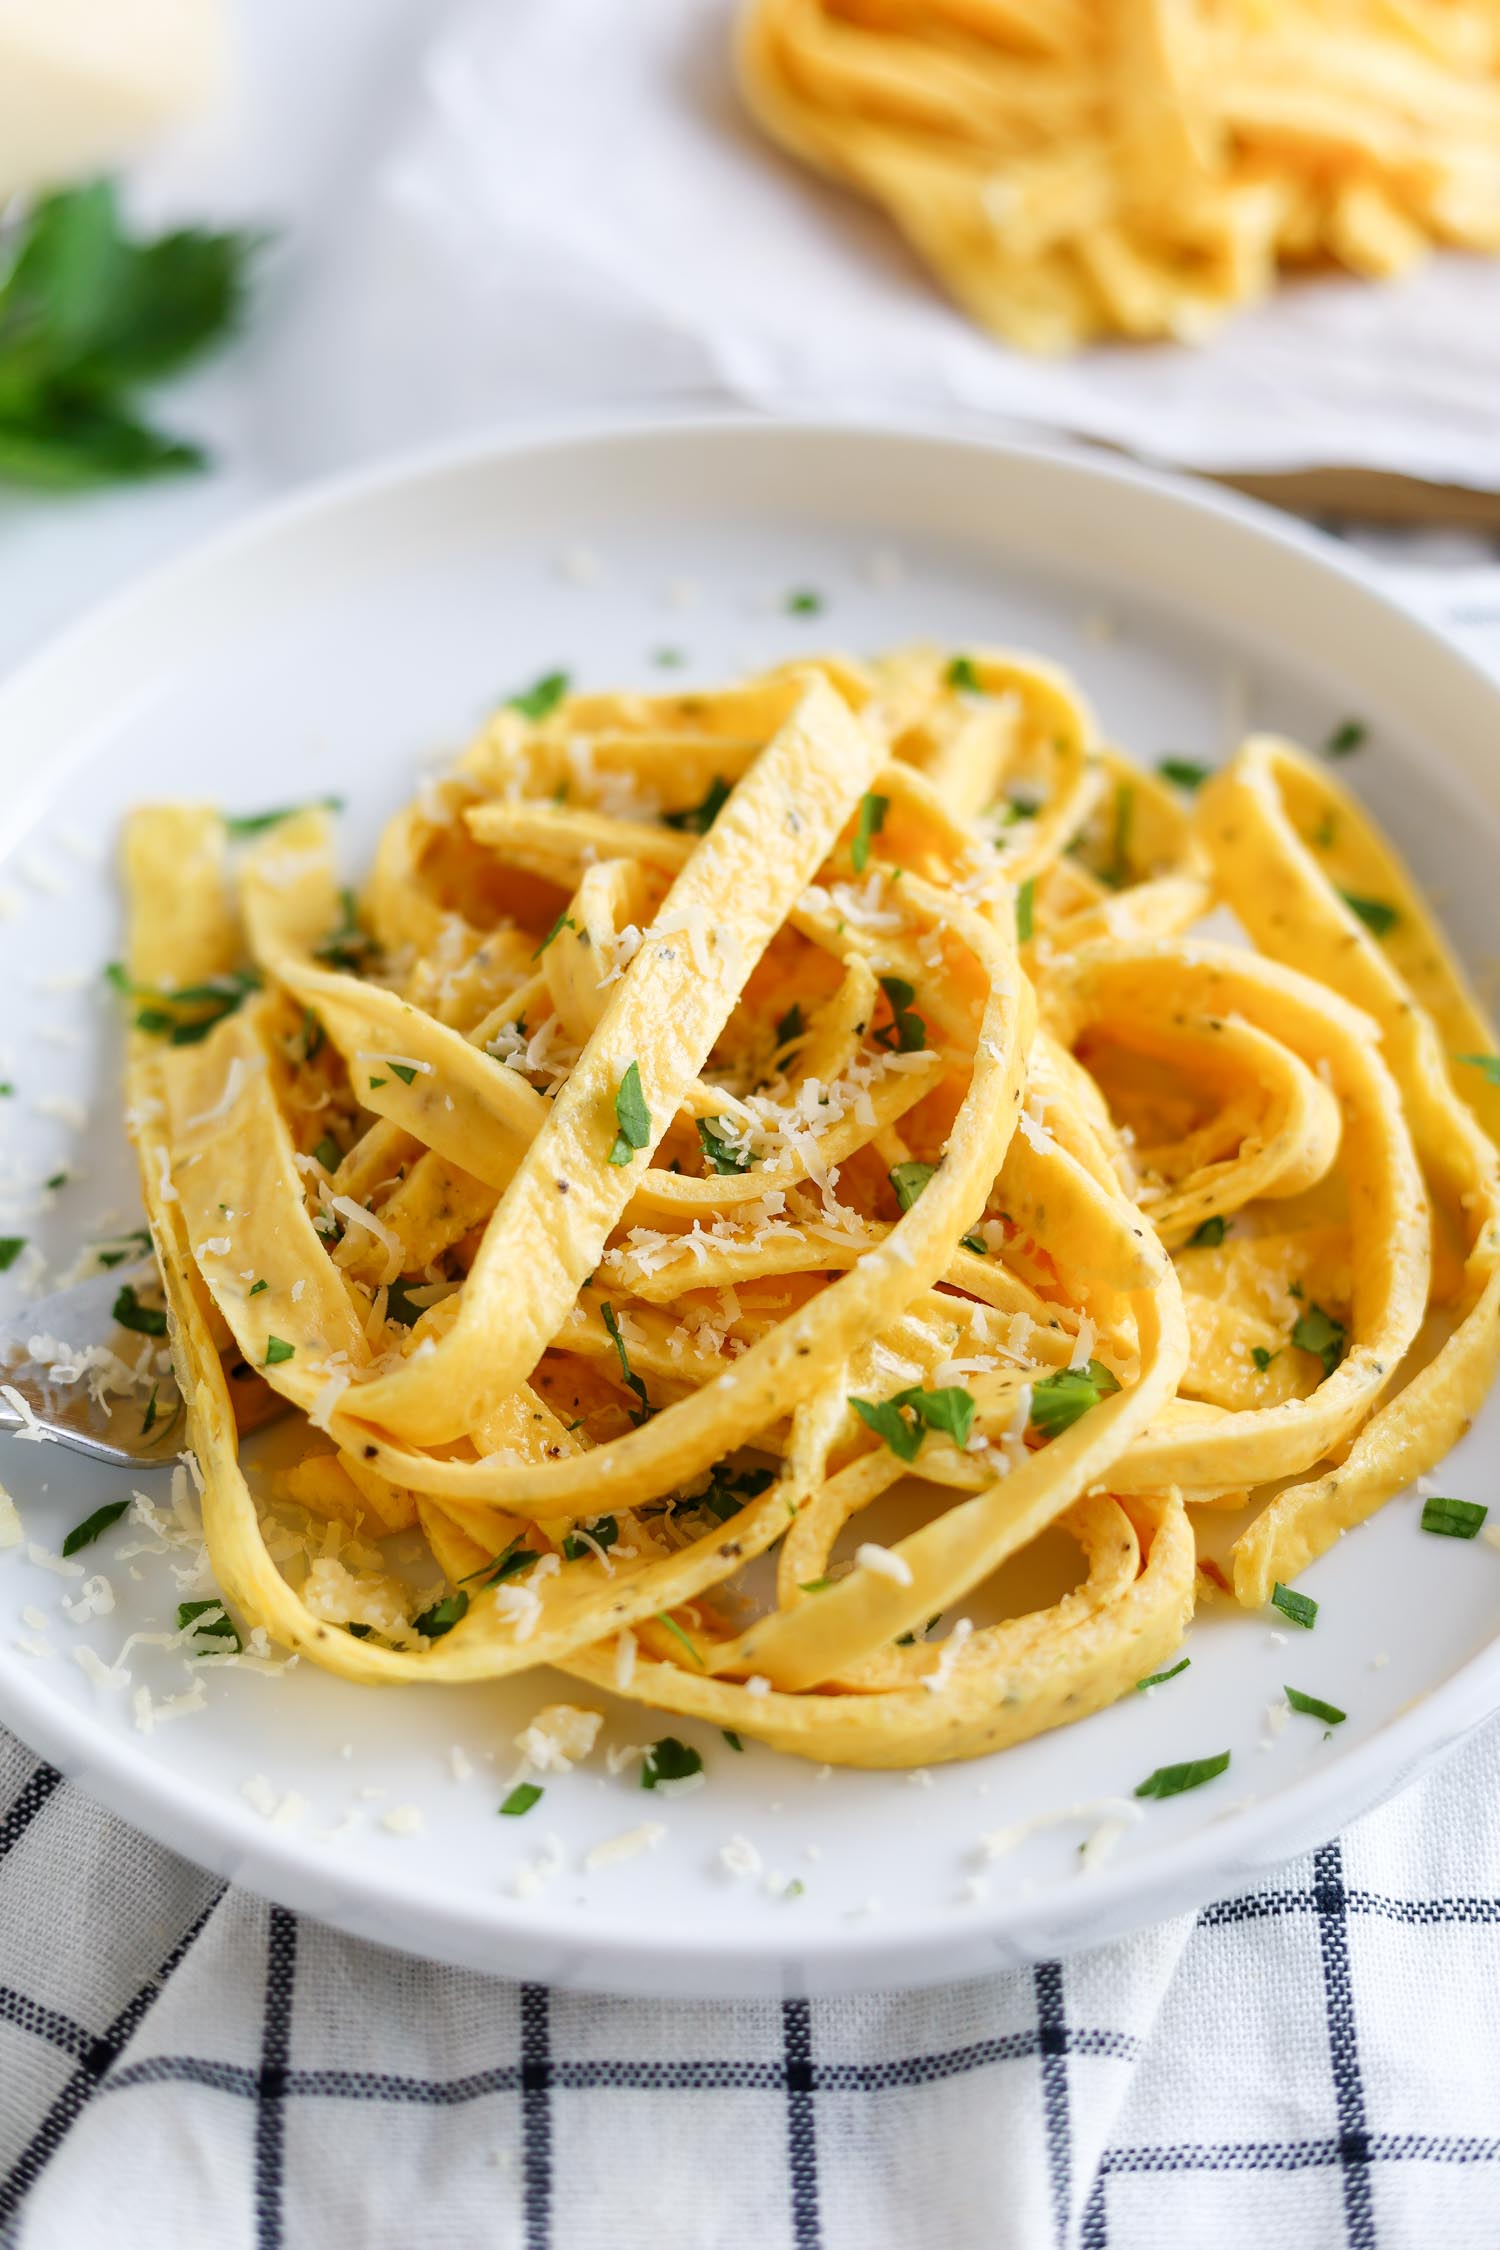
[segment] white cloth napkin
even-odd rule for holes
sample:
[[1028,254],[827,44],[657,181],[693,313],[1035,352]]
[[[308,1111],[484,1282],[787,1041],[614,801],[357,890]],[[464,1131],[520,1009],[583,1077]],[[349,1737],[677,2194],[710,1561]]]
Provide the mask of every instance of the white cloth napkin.
[[297,374],[322,372],[292,442],[313,457],[346,456],[539,405],[717,389],[763,406],[941,411],[1071,430],[1192,467],[1250,471],[1357,465],[1479,487],[1500,486],[1500,262],[1445,254],[1401,284],[1376,288],[1345,277],[1300,281],[1244,315],[1207,348],[1116,346],[1060,362],[1026,359],[973,328],[947,301],[881,215],[784,158],[751,124],[734,89],[729,47],[733,0],[487,0],[456,9],[425,50],[399,135],[375,170],[358,246],[344,242],[296,341]]

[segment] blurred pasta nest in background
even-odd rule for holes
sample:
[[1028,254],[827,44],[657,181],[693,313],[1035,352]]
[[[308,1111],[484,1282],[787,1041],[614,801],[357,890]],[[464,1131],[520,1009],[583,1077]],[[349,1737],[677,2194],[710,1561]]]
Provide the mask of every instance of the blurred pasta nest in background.
[[1500,251],[1500,9],[1495,0],[748,0],[740,30],[741,82],[759,122],[795,155],[881,204],[967,312],[1014,345],[1060,353],[1104,335],[1195,340],[1272,287],[1281,271],[1332,262],[1368,278],[1397,276],[1439,243]]
[[[984,1753],[1100,1707],[1172,1656],[1197,1599],[1232,1590],[1195,1541],[1233,1509],[1232,1594],[1251,1609],[1445,1452],[1477,1408],[1500,1353],[1500,1066],[1486,1025],[1399,864],[1322,760],[1256,736],[1216,775],[1177,759],[1150,773],[1112,749],[1066,675],[1015,653],[913,648],[865,664],[834,657],[695,692],[583,694],[550,677],[497,713],[456,767],[390,821],[362,895],[340,890],[326,808],[226,819],[206,806],[147,807],[130,821],[130,1104],[215,1568],[225,1595],[280,1642],[360,1682],[476,1680],[554,1664],[585,1682],[821,1760],[896,1767]],[[238,1431],[277,1418],[281,1468],[245,1478]],[[1027,1563],[1048,1540],[1073,1557],[1061,1585],[1038,1596]],[[397,1572],[380,1542],[417,1531],[426,1568]]]

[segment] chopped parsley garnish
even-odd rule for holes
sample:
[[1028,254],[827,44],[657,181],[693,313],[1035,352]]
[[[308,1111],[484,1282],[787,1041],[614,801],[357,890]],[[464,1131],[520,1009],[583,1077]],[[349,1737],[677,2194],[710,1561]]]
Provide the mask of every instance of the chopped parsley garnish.
[[330,795],[300,806],[285,806],[247,815],[226,815],[223,823],[230,837],[245,838],[258,835],[303,811],[311,810],[344,811],[345,799],[336,795]]
[[13,1082],[4,1079],[0,1084],[0,1098],[7,1098],[13,1096],[15,1091]]
[[513,1787],[499,1808],[499,1815],[515,1817],[526,1814],[542,1799],[544,1792],[541,1786],[527,1781]]
[[1184,1657],[1168,1669],[1137,1681],[1136,1686],[1137,1691],[1144,1691],[1158,1686],[1178,1676],[1190,1666],[1191,1658]]
[[181,228],[143,239],[124,232],[112,184],[99,180],[35,199],[9,250],[0,303],[0,479],[59,492],[200,470],[209,458],[199,446],[153,427],[136,410],[136,393],[178,372],[236,329],[244,307],[248,271],[262,239],[256,234]]
[[540,958],[548,949],[564,928],[577,929],[577,924],[564,908],[558,915],[556,919],[534,950],[531,957],[533,961]]
[[373,1629],[369,1624],[356,1621],[351,1621],[346,1623],[345,1629],[350,1636],[360,1640],[369,1639],[372,1635]]
[[1279,1350],[1271,1351],[1262,1346],[1252,1346],[1251,1353],[1252,1360],[1258,1371],[1265,1372],[1280,1354]]
[[216,1026],[237,1011],[250,993],[260,988],[261,978],[256,971],[233,971],[193,985],[178,987],[141,987],[131,984],[118,964],[111,964],[107,973],[118,990],[145,1003],[135,1012],[134,1027],[150,1035],[164,1037],[175,1047],[201,1043]]
[[1345,1326],[1327,1313],[1325,1309],[1315,1303],[1307,1306],[1292,1328],[1291,1341],[1298,1348],[1309,1352],[1321,1359],[1325,1378],[1331,1376],[1344,1357],[1347,1346],[1347,1332]]
[[1230,1765],[1230,1752],[1226,1751],[1216,1755],[1157,1768],[1134,1791],[1135,1797],[1164,1799],[1199,1787],[1222,1774]]
[[550,714],[569,692],[572,676],[566,671],[556,671],[540,677],[530,688],[515,693],[506,699],[508,707],[513,708],[533,722],[540,721]]
[[1318,1698],[1306,1694],[1290,1686],[1285,1686],[1283,1691],[1289,1706],[1294,1711],[1311,1716],[1331,1726],[1343,1723],[1347,1717],[1346,1712]]
[[575,1532],[567,1534],[562,1541],[562,1553],[567,1560],[576,1561],[598,1549],[608,1549],[617,1543],[619,1536],[618,1520],[612,1515],[604,1515],[580,1527],[584,1537]]
[[1465,1054],[1455,1057],[1459,1062],[1478,1069],[1489,1085],[1500,1087],[1500,1055],[1490,1054]]
[[1201,1222],[1189,1239],[1187,1247],[1218,1247],[1223,1243],[1227,1229],[1227,1219],[1222,1215],[1214,1215]]
[[802,1037],[806,1028],[800,1004],[794,1002],[778,1022],[776,1028],[776,1038],[778,1049]]
[[48,1176],[44,1184],[49,1190],[56,1191],[62,1189],[68,1183],[68,1174],[64,1171]]
[[877,1403],[850,1396],[848,1402],[867,1427],[902,1461],[913,1462],[929,1429],[947,1433],[960,1450],[967,1446],[977,1408],[973,1396],[961,1386],[948,1386],[930,1390],[915,1385]]
[[1384,937],[1401,919],[1399,910],[1388,902],[1341,890],[1338,894],[1344,903],[1371,932],[1375,937]]
[[8,1271],[25,1248],[28,1238],[20,1237],[0,1237],[0,1273]]
[[266,1280],[262,1278],[254,1282],[247,1294],[252,1297],[267,1290],[269,1285]]
[[393,1061],[388,1061],[388,1066],[392,1073],[405,1085],[410,1086],[414,1081],[418,1073],[414,1066]]
[[725,1175],[746,1173],[755,1160],[728,1143],[714,1128],[725,1124],[723,1119],[711,1121],[699,1119],[697,1123],[697,1131],[704,1154],[716,1174]]
[[1034,915],[1036,884],[1036,877],[1029,877],[1018,887],[1016,905],[1017,941],[1022,944],[1030,942],[1034,933]]
[[1433,1496],[1424,1501],[1421,1517],[1421,1527],[1424,1531],[1450,1537],[1471,1540],[1477,1535],[1487,1516],[1487,1506],[1449,1497]]
[[734,1752],[744,1753],[744,1742],[736,1731],[728,1729],[720,1729],[723,1738]]
[[212,1598],[180,1603],[177,1609],[177,1626],[180,1631],[192,1627],[196,1638],[211,1638],[233,1644],[223,1653],[236,1653],[242,1649],[241,1638],[221,1599]]
[[912,1011],[911,1004],[915,997],[915,986],[898,976],[880,977],[880,986],[891,1009],[892,1021],[874,1032],[873,1036],[877,1043],[903,1053],[923,1051],[927,1040],[927,1026],[922,1016]]
[[524,1533],[518,1533],[492,1559],[464,1577],[465,1585],[477,1579],[483,1582],[481,1590],[497,1585],[531,1570],[541,1558],[537,1550],[522,1545]]
[[157,1403],[160,1386],[154,1383],[143,1415],[141,1429],[141,1436],[148,1436],[154,1428],[158,1415]]
[[691,1659],[699,1668],[703,1668],[703,1660],[690,1637],[683,1628],[671,1615],[664,1611],[655,1613],[655,1621],[671,1632],[681,1644]]
[[1319,1607],[1317,1601],[1278,1581],[1273,1588],[1270,1604],[1291,1622],[1307,1630],[1313,1630]]
[[129,1506],[128,1499],[101,1506],[68,1532],[62,1543],[61,1554],[66,1558],[90,1545],[125,1514]]
[[1335,727],[1328,735],[1323,746],[1325,755],[1332,757],[1345,756],[1361,748],[1367,739],[1368,729],[1365,723],[1355,718],[1348,718]]
[[328,965],[356,974],[362,970],[374,950],[374,940],[359,924],[356,898],[353,891],[346,888],[340,891],[341,922],[314,948],[315,957]]
[[1117,1392],[1121,1386],[1110,1369],[1092,1357],[1084,1368],[1063,1368],[1033,1385],[1030,1416],[1031,1426],[1049,1440],[1062,1433],[1107,1395]]
[[705,1491],[675,1504],[673,1512],[704,1510],[721,1523],[729,1521],[751,1500],[759,1496],[775,1482],[774,1472],[763,1469],[748,1470],[737,1475],[725,1470],[721,1463],[711,1474],[711,1480]]
[[800,589],[788,593],[785,602],[785,609],[791,615],[815,615],[822,612],[824,605],[824,597],[814,590]]
[[679,649],[671,647],[661,647],[652,652],[652,662],[660,668],[676,669],[682,667],[686,661],[685,653]]
[[312,1152],[314,1159],[329,1173],[335,1172],[342,1161],[342,1151],[331,1135],[325,1134],[315,1146]]
[[606,1301],[601,1301],[601,1316],[615,1346],[622,1377],[627,1387],[639,1400],[639,1411],[632,1414],[632,1421],[640,1427],[653,1413],[643,1379],[632,1371],[626,1346],[613,1305]]
[[711,829],[731,793],[731,786],[721,776],[715,776],[703,800],[695,807],[662,815],[663,823],[675,829],[703,836]]
[[659,1740],[650,1747],[643,1761],[641,1771],[641,1787],[652,1791],[661,1783],[686,1779],[703,1772],[703,1761],[700,1752],[675,1737],[668,1736]]
[[872,841],[882,831],[889,804],[889,797],[868,791],[862,797],[859,804],[855,834],[851,844],[851,862],[856,873],[863,873],[868,865]]
[[469,1606],[469,1596],[460,1589],[443,1597],[413,1619],[413,1629],[431,1639],[441,1637],[454,1628],[466,1614]]
[[301,1062],[309,1065],[316,1057],[324,1044],[325,1034],[320,1021],[311,1009],[304,1008],[300,1030],[301,1044]]
[[1210,776],[1212,769],[1199,763],[1174,756],[1165,756],[1157,761],[1156,771],[1163,780],[1176,787],[1189,791],[1196,791]]
[[938,1168],[936,1164],[915,1160],[909,1160],[891,1167],[888,1176],[903,1214],[910,1210],[928,1184]]
[[167,1328],[167,1317],[164,1308],[142,1305],[132,1284],[124,1284],[117,1295],[112,1308],[112,1318],[122,1327],[133,1332],[151,1336],[164,1336]]
[[295,1345],[270,1334],[267,1338],[264,1366],[272,1366],[284,1363],[292,1359],[295,1353]]
[[624,1072],[615,1096],[614,1107],[618,1131],[607,1160],[613,1167],[629,1164],[634,1154],[648,1146],[651,1138],[651,1118],[642,1091],[638,1063],[633,1060]]
[[968,655],[958,654],[951,659],[946,669],[945,680],[949,687],[962,692],[983,693],[980,679],[972,659]]

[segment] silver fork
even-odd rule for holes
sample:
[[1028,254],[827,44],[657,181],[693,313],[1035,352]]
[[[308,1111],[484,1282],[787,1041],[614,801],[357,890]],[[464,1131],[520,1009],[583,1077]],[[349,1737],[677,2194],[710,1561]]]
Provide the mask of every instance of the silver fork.
[[48,1438],[97,1460],[139,1468],[171,1464],[185,1443],[180,1395],[171,1377],[164,1378],[153,1395],[154,1405],[134,1395],[95,1400],[86,1377],[66,1385],[31,1357],[26,1339],[48,1333],[80,1352],[97,1343],[121,1352],[124,1339],[112,1311],[123,1284],[143,1291],[147,1304],[157,1305],[161,1293],[154,1263],[143,1261],[106,1271],[68,1289],[31,1303],[15,1326],[24,1327],[24,1338],[12,1333],[0,1341],[0,1433],[35,1426]]

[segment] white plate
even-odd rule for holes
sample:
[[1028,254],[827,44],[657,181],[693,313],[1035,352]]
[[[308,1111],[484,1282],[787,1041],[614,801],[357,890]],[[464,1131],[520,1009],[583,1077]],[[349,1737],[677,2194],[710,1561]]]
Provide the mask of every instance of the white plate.
[[[342,791],[351,871],[424,762],[459,745],[492,700],[558,665],[589,683],[714,679],[797,650],[879,648],[913,635],[1008,642],[1064,659],[1132,752],[1219,756],[1247,716],[1317,743],[1348,713],[1371,722],[1371,745],[1343,769],[1405,846],[1472,964],[1495,944],[1500,694],[1459,654],[1386,602],[1337,549],[1250,506],[1118,466],[899,433],[720,422],[616,431],[441,457],[340,485],[281,509],[118,601],[47,651],[0,693],[0,884],[20,909],[0,925],[0,979],[9,999],[1,1180],[71,1175],[38,1216],[0,1207],[0,1232],[33,1235],[55,1269],[91,1234],[137,1208],[117,1117],[117,1039],[99,970],[121,943],[108,857],[122,811],[142,796],[209,795],[239,810]],[[112,1659],[129,1631],[161,1624],[178,1596],[168,1565],[122,1523],[85,1558],[113,1584],[114,1614],[75,1627],[60,1607],[78,1591],[17,1548],[0,1557],[0,1718],[117,1811],[195,1860],[357,1934],[483,1969],[616,1990],[724,1994],[932,1981],[1060,1952],[1193,1906],[1313,1842],[1393,1788],[1500,1700],[1500,1553],[1419,1533],[1414,1501],[1402,1497],[1306,1575],[1322,1607],[1311,1635],[1268,1617],[1205,1616],[1190,1633],[1191,1670],[1165,1688],[995,1758],[915,1776],[826,1773],[683,1723],[706,1757],[708,1785],[666,1805],[597,1765],[554,1783],[524,1821],[495,1817],[518,1725],[567,1684],[542,1676],[495,1688],[363,1691],[303,1667],[279,1679],[220,1668],[205,1679],[207,1709],[141,1733],[130,1698],[93,1687],[69,1653],[81,1641]],[[1231,1749],[1223,1781],[1150,1810],[1099,1875],[1077,1874],[1086,1820],[1051,1828],[988,1870],[988,1897],[965,1895],[983,1832],[1069,1803],[1125,1794],[1157,1764]],[[66,1528],[126,1483],[51,1449],[10,1443],[0,1462],[32,1537],[55,1551]],[[1493,1490],[1500,1417],[1491,1406],[1443,1470],[1442,1490],[1482,1499]],[[1287,1682],[1348,1709],[1335,1735],[1299,1716],[1265,1749],[1265,1711]],[[583,1853],[651,1816],[669,1831],[654,1854],[589,1875]],[[737,1833],[801,1896],[729,1879],[717,1853]],[[158,1702],[186,1686],[181,1657],[142,1646],[129,1666]],[[541,1895],[517,1896],[514,1876],[551,1830],[561,1839],[563,1870]],[[271,1823],[242,1794],[248,1776],[307,1800],[299,1822]],[[606,1742],[648,1739],[669,1726],[625,1705],[610,1709]],[[787,590],[823,593],[823,617],[786,615]],[[408,1804],[422,1813],[420,1834],[389,1833],[381,1816]],[[652,671],[662,646],[686,652],[684,673]]]

